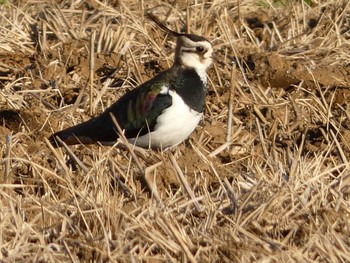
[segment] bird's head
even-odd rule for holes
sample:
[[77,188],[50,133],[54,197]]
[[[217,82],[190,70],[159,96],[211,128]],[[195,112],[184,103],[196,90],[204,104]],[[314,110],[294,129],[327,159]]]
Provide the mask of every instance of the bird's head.
[[175,64],[179,64],[185,67],[193,68],[199,71],[204,71],[211,65],[212,61],[213,48],[211,44],[208,40],[203,37],[197,35],[191,34],[182,34],[177,37],[177,41],[175,55]]
[[174,63],[176,65],[180,65],[184,67],[193,68],[201,74],[205,74],[206,69],[210,66],[212,62],[213,48],[211,44],[208,40],[203,37],[193,34],[189,34],[179,33],[169,29],[162,23],[151,13],[147,13],[147,16],[157,24],[161,29],[177,38]]

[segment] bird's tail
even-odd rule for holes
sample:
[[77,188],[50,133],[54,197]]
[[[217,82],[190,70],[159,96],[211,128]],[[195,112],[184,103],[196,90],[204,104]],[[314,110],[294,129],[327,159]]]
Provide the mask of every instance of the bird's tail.
[[64,143],[68,145],[83,144],[91,144],[97,142],[91,138],[89,134],[90,132],[88,128],[87,130],[86,123],[82,123],[77,125],[52,134],[49,138],[50,143],[55,147],[59,147],[62,146],[60,142],[60,140],[64,142]]
[[99,142],[102,144],[109,144],[113,143],[118,139],[118,135],[114,128],[113,124],[111,122],[110,118],[105,120],[100,115],[100,117],[92,119],[74,126],[55,133],[49,137],[49,140],[54,147],[61,147],[60,139],[67,145],[84,144],[91,144]]

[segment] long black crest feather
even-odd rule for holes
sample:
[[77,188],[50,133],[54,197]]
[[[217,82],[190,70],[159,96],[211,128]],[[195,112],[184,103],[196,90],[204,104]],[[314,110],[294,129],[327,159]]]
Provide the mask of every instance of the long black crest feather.
[[148,12],[146,12],[145,15],[151,20],[157,24],[157,26],[167,33],[168,33],[176,37],[183,35],[183,34],[177,32],[172,30],[167,27],[161,22],[159,21],[157,17],[152,14]]

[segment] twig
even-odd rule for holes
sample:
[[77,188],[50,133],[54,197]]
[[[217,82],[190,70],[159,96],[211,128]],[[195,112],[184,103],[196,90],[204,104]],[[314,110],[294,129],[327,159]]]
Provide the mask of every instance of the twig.
[[156,200],[161,207],[165,207],[159,195],[157,190],[156,190],[151,182],[150,183],[147,177],[146,177],[141,164],[127,139],[124,134],[115,117],[111,112],[110,114],[111,118],[115,126],[116,127],[121,140],[122,140],[125,145],[125,146],[131,155],[136,164],[141,175],[143,179],[146,183],[149,189]]
[[132,60],[135,67],[136,75],[137,78],[139,83],[142,83],[143,81],[143,79],[138,66],[137,65],[135,58],[135,57],[132,52],[129,46],[128,49],[128,50]]
[[346,155],[343,150],[342,147],[339,142],[334,133],[332,129],[330,129],[331,138],[332,138],[335,143],[338,150],[338,152],[340,156],[341,161],[348,166],[348,161],[346,157]]
[[196,198],[185,177],[175,158],[171,152],[170,155],[170,160],[174,167],[179,180],[182,185],[189,196],[192,200],[197,211],[199,212],[201,211],[201,207]]
[[237,12],[238,20],[239,34],[240,38],[242,35],[242,18],[240,5],[240,3],[241,5],[240,0],[237,0]]
[[93,106],[93,97],[94,79],[94,68],[95,64],[94,57],[95,56],[94,47],[96,33],[97,32],[93,31],[90,37],[90,45],[89,64],[89,90],[90,108],[90,115],[92,115],[94,111]]
[[254,104],[253,106],[253,110],[256,114],[259,119],[264,123],[262,124],[267,124],[268,122],[261,112],[259,108]]
[[226,142],[230,142],[231,141],[232,123],[233,105],[234,101],[234,94],[235,88],[237,84],[236,79],[236,68],[235,64],[232,65],[231,76],[231,81],[228,108],[228,114],[227,127]]
[[46,60],[47,41],[47,25],[46,21],[42,20],[41,19],[42,30],[41,43],[40,42],[41,46],[41,50],[45,57]]
[[226,142],[221,145],[209,154],[208,153],[208,157],[212,158],[213,157],[215,156],[227,148],[231,145],[231,142],[229,141],[227,142]]
[[6,147],[5,160],[6,158],[5,165],[5,175],[4,182],[7,182],[10,172],[10,157],[11,153],[12,137],[9,133],[7,136],[6,134]]
[[29,94],[39,101],[45,106],[51,110],[57,110],[57,107],[56,107],[40,96],[33,92],[29,92]]
[[235,197],[234,192],[230,184],[227,179],[226,177],[224,180],[224,183],[228,198],[230,201],[230,205],[229,205],[221,210],[225,214],[234,214],[236,210],[237,206],[237,202]]
[[160,196],[157,188],[155,183],[154,182],[155,177],[154,175],[152,179],[151,176],[151,172],[154,170],[164,162],[161,161],[157,163],[150,166],[145,169],[145,175],[146,181],[150,184],[152,184],[152,194],[158,196],[160,200]]
[[132,194],[130,190],[126,185],[115,172],[114,168],[115,169],[119,172],[118,173],[122,175],[123,173],[121,169],[110,159],[109,160],[109,164],[112,174],[117,182],[120,188],[124,194],[124,195],[128,197],[132,196]]
[[70,157],[82,168],[85,173],[89,172],[89,170],[79,159],[72,151],[64,141],[62,141],[58,136],[55,138],[58,142],[58,143],[64,147]]
[[267,149],[264,136],[260,123],[259,118],[256,118],[256,123],[259,137],[263,151],[266,159],[269,159],[270,157],[270,156]]
[[66,164],[65,163],[64,161],[63,163],[63,158],[61,158],[53,147],[52,145],[47,138],[44,138],[44,140],[47,145],[58,161],[63,169],[64,169],[67,174],[69,170]]
[[191,16],[190,3],[191,2],[187,1],[186,14],[186,33],[189,34],[190,32],[190,22]]
[[164,214],[160,214],[160,216],[163,220],[163,221],[170,231],[181,247],[183,251],[186,255],[189,261],[193,263],[197,262],[195,258],[192,254],[189,248],[185,243],[185,242],[181,236],[180,232],[171,224],[170,224],[168,219],[166,218]]
[[226,142],[221,145],[214,150],[210,153],[207,156],[211,158],[214,157],[227,148],[233,144],[234,139],[238,137],[238,136],[242,131],[242,126],[239,126],[232,136],[231,141]]
[[63,244],[71,261],[72,262],[74,263],[77,262],[73,256],[68,245],[67,244],[65,240],[63,240]]

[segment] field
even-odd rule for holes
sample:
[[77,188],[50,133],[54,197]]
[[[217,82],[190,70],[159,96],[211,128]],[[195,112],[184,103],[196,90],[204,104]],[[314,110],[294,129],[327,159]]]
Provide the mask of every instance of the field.
[[[0,7],[0,262],[277,262],[350,262],[350,106],[350,2],[346,0],[304,0],[170,1],[166,2],[129,0],[123,1],[70,1],[2,0]],[[150,11],[174,31],[183,30],[204,36],[212,42],[216,58],[208,72],[209,86],[204,117],[191,137],[176,148],[162,152],[135,148],[122,141],[113,146],[81,145],[55,149],[46,139],[53,133],[97,115],[122,95],[172,65],[175,40],[143,15]]]

